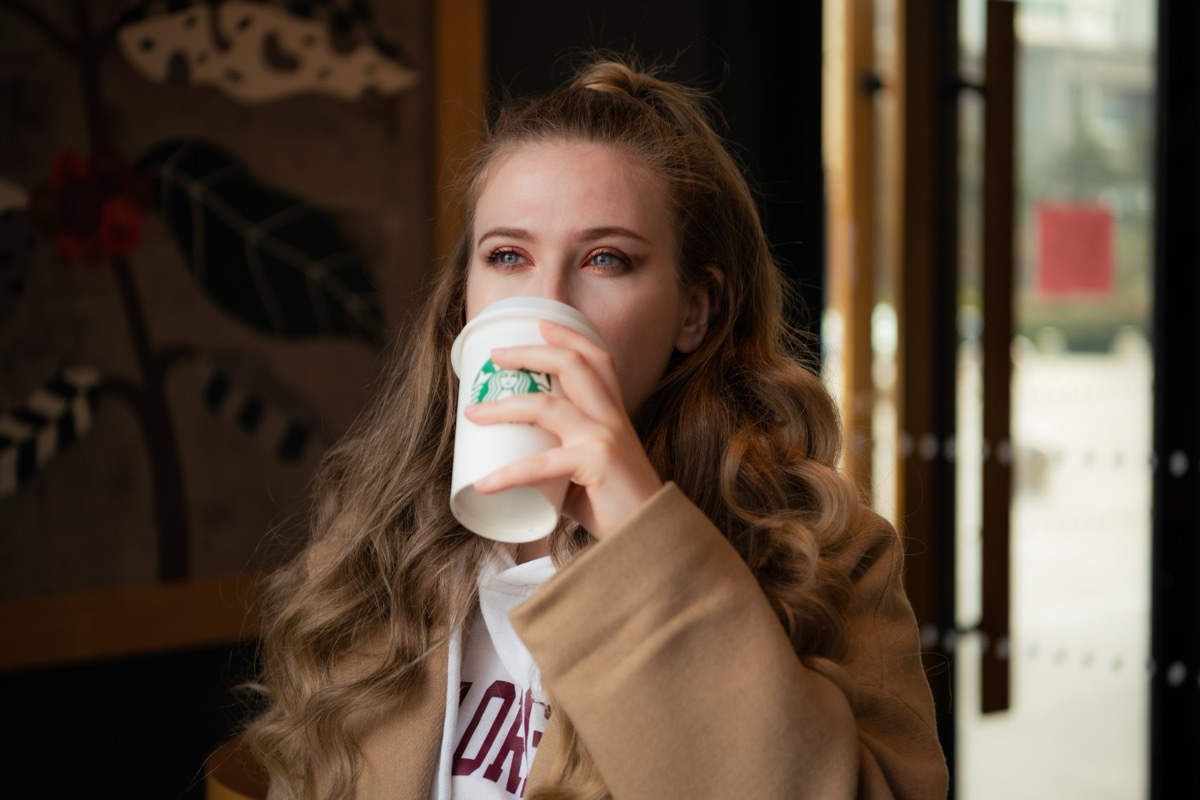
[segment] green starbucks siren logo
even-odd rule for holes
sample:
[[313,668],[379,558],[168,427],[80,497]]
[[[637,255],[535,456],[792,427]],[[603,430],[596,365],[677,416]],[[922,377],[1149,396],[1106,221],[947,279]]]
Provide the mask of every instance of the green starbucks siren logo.
[[497,400],[520,394],[546,392],[551,392],[551,379],[549,374],[540,373],[523,370],[505,370],[497,368],[489,358],[474,379],[471,392],[471,403],[479,403]]

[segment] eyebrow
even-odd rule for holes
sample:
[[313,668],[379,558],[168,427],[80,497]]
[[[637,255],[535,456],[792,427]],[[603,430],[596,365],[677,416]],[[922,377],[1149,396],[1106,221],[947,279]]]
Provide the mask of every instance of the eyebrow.
[[480,245],[486,240],[490,238],[500,238],[517,239],[525,241],[535,240],[537,238],[524,229],[504,227],[497,227],[484,232],[479,238],[476,246]]
[[[614,236],[631,238],[647,244],[651,244],[650,240],[633,230],[619,226],[599,226],[586,229],[580,233],[580,240],[589,241]],[[525,229],[505,227],[497,227],[484,232],[479,238],[476,246],[480,245],[489,238],[507,238],[525,241],[537,241],[537,236]]]

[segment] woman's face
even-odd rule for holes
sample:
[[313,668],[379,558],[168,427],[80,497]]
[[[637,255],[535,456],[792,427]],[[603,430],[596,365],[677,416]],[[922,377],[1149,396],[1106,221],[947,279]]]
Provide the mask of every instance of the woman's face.
[[582,312],[597,328],[612,355],[628,413],[634,413],[663,375],[673,350],[691,352],[703,338],[708,307],[703,291],[681,291],[677,277],[675,227],[662,180],[615,149],[591,143],[559,142],[523,146],[494,161],[476,205],[467,283],[466,316],[469,321],[493,301],[517,295],[533,295],[565,302]]

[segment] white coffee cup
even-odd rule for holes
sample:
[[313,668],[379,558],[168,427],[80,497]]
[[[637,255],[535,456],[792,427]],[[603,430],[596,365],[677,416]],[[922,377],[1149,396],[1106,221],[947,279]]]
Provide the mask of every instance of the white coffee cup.
[[459,380],[454,459],[450,503],[453,514],[464,527],[487,538],[513,543],[534,541],[546,536],[556,527],[569,481],[564,477],[487,494],[474,490],[473,483],[507,464],[560,445],[559,437],[536,425],[524,423],[475,424],[465,417],[465,410],[471,403],[486,402],[525,392],[560,392],[557,376],[526,371],[497,370],[489,359],[494,348],[545,343],[538,326],[543,318],[572,328],[603,347],[601,336],[583,314],[567,304],[541,297],[521,296],[500,300],[486,307],[462,329],[451,349],[452,365]]

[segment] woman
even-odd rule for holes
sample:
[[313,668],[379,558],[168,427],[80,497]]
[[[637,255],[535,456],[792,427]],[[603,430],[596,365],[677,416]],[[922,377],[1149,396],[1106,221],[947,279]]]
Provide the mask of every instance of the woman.
[[[945,797],[948,782],[913,616],[902,586],[902,556],[896,531],[866,507],[838,468],[841,443],[837,410],[784,319],[785,293],[746,179],[708,120],[705,96],[620,61],[595,60],[559,91],[506,109],[484,135],[463,190],[468,220],[451,263],[438,274],[422,322],[398,354],[373,404],[328,455],[319,474],[311,544],[268,582],[262,601],[264,712],[250,724],[246,737],[272,776],[272,797],[797,798]],[[495,368],[553,374],[564,394],[529,393],[470,407],[474,423],[531,422],[559,435],[563,446],[494,473],[475,485],[485,493],[561,475],[572,479],[560,526],[548,539],[518,548],[474,536],[456,523],[448,507],[457,387],[447,353],[461,326],[494,299],[533,294],[573,304],[597,326],[605,349],[563,327],[542,323],[547,345],[493,351]]]

